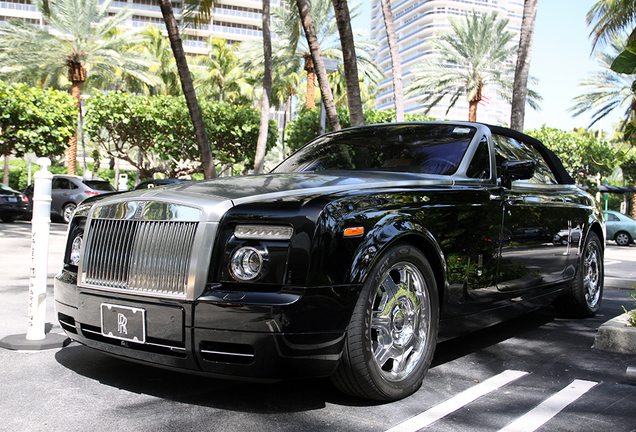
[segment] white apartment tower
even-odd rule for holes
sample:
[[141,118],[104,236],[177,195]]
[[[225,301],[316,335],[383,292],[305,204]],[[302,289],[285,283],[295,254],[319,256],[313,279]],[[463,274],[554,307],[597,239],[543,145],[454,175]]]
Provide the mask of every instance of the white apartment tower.
[[[426,41],[444,32],[451,32],[449,17],[463,17],[466,12],[489,13],[497,10],[499,17],[509,19],[508,30],[514,34],[513,42],[518,44],[524,5],[523,0],[391,0],[392,13],[396,30],[403,76],[403,83],[405,90],[414,77],[411,68],[421,60],[434,58],[435,54]],[[379,47],[374,57],[375,62],[380,65],[387,78],[380,84],[374,107],[381,110],[394,109],[394,102],[391,61],[380,0],[372,0],[371,23],[370,35],[371,39],[378,41]],[[484,102],[478,107],[477,118],[479,122],[494,124],[508,124],[510,120],[510,104],[485,87],[485,94],[490,99],[488,103]],[[448,101],[443,99],[438,106],[432,108],[429,115],[438,119],[468,120],[468,101],[461,97],[447,115]],[[420,113],[425,110],[420,97],[405,99],[405,113]]]
[[[207,53],[206,42],[211,36],[225,39],[230,43],[243,41],[256,38],[262,38],[262,0],[219,0],[211,15],[211,22],[198,29],[180,29],[185,51],[189,54],[202,54]],[[161,13],[158,0],[130,0],[124,1],[118,0],[111,3],[109,11],[114,13],[126,7],[134,12],[126,22],[126,27],[135,28],[151,25],[165,29],[165,25]],[[0,25],[11,18],[17,18],[36,25],[43,25],[41,14],[29,0],[1,0],[0,5]],[[181,0],[174,0],[172,3],[176,17],[179,21],[182,5]],[[271,0],[271,5],[279,5],[281,0]]]

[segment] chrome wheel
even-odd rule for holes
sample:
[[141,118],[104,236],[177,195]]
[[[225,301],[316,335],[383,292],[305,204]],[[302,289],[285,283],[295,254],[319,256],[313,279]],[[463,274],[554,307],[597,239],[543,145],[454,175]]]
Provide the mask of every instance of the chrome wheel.
[[583,266],[583,284],[586,302],[590,308],[595,308],[599,301],[601,292],[600,288],[601,268],[601,259],[600,252],[595,242],[590,242],[586,247]]
[[426,348],[431,305],[427,293],[423,276],[419,269],[412,264],[404,262],[399,262],[391,267],[386,273],[377,289],[373,303],[370,328],[373,359],[386,380],[394,382],[400,381],[409,376],[418,364]]
[[384,252],[373,266],[365,281],[351,317],[339,366],[331,378],[335,385],[344,392],[359,397],[385,401],[394,401],[412,394],[419,389],[432,360],[436,345],[439,322],[439,303],[436,279],[429,261],[420,250],[409,244],[397,243]]
[[62,216],[65,222],[69,223],[76,208],[76,204],[70,203],[65,205],[62,212]]

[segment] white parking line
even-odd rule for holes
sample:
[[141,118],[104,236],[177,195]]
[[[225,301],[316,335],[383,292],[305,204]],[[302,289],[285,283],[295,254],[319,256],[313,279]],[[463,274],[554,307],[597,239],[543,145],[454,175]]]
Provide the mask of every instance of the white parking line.
[[535,408],[502,429],[498,432],[533,432],[551,419],[571,403],[575,401],[589,390],[599,383],[581,380],[575,380],[569,386],[547,399]]
[[527,372],[510,370],[506,370],[498,375],[488,379],[477,385],[464,391],[440,404],[395,426],[386,432],[415,432],[450,414],[477,399],[527,374]]

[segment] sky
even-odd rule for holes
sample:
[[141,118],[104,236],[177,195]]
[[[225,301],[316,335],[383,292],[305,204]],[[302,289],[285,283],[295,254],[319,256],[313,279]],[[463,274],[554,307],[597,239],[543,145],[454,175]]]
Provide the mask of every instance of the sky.
[[[598,0],[539,0],[533,41],[530,74],[539,79],[539,84],[533,87],[543,98],[541,105],[542,110],[537,112],[526,106],[524,129],[538,129],[544,124],[550,127],[568,130],[578,127],[587,128],[590,122],[590,115],[584,114],[573,118],[567,109],[573,105],[572,99],[582,93],[577,84],[590,73],[599,70],[591,51],[592,44],[589,38],[589,30],[585,23],[585,15]],[[360,16],[353,21],[353,27],[365,29],[368,35],[370,18],[370,2],[366,1],[362,4]],[[614,113],[592,126],[594,130],[603,129],[607,131],[613,129],[613,124],[619,121],[622,113]]]

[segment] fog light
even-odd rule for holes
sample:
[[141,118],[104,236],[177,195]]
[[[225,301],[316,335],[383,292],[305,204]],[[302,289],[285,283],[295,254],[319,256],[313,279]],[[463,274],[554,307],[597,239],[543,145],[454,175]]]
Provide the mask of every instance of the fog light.
[[79,235],[74,238],[71,248],[70,259],[71,264],[76,266],[79,264],[81,257],[81,249],[83,240],[82,239],[81,235]]
[[264,262],[267,258],[267,252],[259,250],[253,247],[241,247],[233,253],[231,260],[231,273],[234,278],[240,281],[247,281],[255,279],[260,275],[263,268]]

